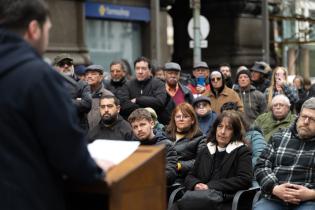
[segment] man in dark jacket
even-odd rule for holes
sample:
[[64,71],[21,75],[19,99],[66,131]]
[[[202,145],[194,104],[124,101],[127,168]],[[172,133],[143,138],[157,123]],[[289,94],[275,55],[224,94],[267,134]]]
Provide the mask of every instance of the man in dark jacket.
[[104,87],[110,91],[116,96],[117,96],[117,93],[127,81],[126,75],[127,75],[125,64],[122,60],[114,60],[116,61],[112,61],[110,65],[110,71],[111,79],[109,80],[104,81]]
[[176,170],[177,158],[177,154],[172,142],[168,139],[162,133],[158,133],[154,134],[153,127],[154,129],[154,122],[149,111],[143,108],[139,108],[131,113],[128,119],[130,123],[134,133],[135,139],[140,141],[142,145],[165,145],[166,149],[166,172],[167,184],[169,185],[173,184],[177,176]]
[[1,209],[6,210],[61,210],[65,209],[63,196],[62,177],[67,177],[80,182],[91,183],[104,180],[104,174],[89,155],[86,145],[83,132],[78,125],[78,121],[68,93],[64,91],[63,78],[43,61],[42,56],[48,44],[49,30],[51,26],[47,4],[41,0],[14,0],[1,0],[0,7],[0,85],[1,93],[0,102],[1,106],[0,113],[0,137],[1,141],[0,154],[0,187]]
[[97,139],[122,140],[131,140],[133,135],[131,125],[119,115],[120,109],[120,104],[118,99],[114,96],[109,95],[105,95],[100,98],[99,113],[100,111],[101,120],[97,126],[92,129],[89,133],[89,143]]
[[257,90],[256,89],[252,84],[251,86],[250,74],[249,70],[242,70],[240,71],[239,71],[236,77],[236,81],[234,86],[233,88],[238,94],[243,103],[244,107],[244,114],[249,123],[249,124],[253,123],[260,114],[262,114],[267,111],[267,108],[266,99],[263,93]]
[[165,85],[160,79],[152,78],[151,73],[151,68],[150,59],[142,57],[136,59],[134,63],[136,78],[133,79],[127,82],[118,93],[117,97],[122,100],[121,103],[122,106],[121,113],[124,118],[128,118],[131,112],[138,108],[150,107],[154,109],[158,115],[158,119],[162,124],[166,124],[168,121],[168,119],[164,119],[161,114],[165,108],[167,94],[165,89]]
[[231,67],[230,65],[226,63],[227,64],[221,64],[219,69],[222,74],[223,74],[226,86],[230,88],[234,87],[233,86],[233,82],[232,77]]
[[61,54],[56,56],[53,64],[56,70],[64,76],[66,80],[65,84],[66,88],[70,94],[71,99],[77,110],[77,113],[80,120],[80,125],[84,130],[88,131],[89,127],[87,117],[87,115],[91,108],[92,101],[91,94],[91,90],[89,86],[85,81],[81,80],[75,75],[74,70],[73,60],[70,55],[66,54]]

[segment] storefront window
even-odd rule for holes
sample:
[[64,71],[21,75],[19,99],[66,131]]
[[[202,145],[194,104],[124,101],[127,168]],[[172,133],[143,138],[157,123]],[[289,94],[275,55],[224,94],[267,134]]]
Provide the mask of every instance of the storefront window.
[[118,21],[106,20],[86,19],[86,41],[89,51],[90,56],[93,63],[103,65],[105,69],[109,72],[109,65],[113,60],[123,58],[127,60],[132,66],[133,60],[138,57],[142,55],[141,48],[141,30],[140,23],[136,22],[128,22]]

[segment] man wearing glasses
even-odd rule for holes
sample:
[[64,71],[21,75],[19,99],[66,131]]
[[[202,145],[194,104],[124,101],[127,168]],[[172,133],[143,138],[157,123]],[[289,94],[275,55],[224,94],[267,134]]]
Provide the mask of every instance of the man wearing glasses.
[[90,87],[87,82],[80,80],[74,73],[74,69],[73,60],[70,55],[66,54],[61,54],[56,56],[53,63],[55,69],[63,75],[65,79],[65,85],[67,89],[71,96],[71,99],[77,110],[78,115],[80,122],[80,126],[87,132],[89,128],[88,120],[87,119],[87,115],[91,109],[92,100]]
[[270,142],[257,160],[255,171],[255,176],[261,187],[262,191],[262,197],[254,206],[253,210],[272,209],[305,210],[314,209],[315,203],[315,172],[314,174],[315,163],[314,159],[315,153],[315,98],[313,97],[303,103],[300,115],[297,120],[288,128],[279,130],[271,137]]
[[287,96],[280,94],[282,95],[276,95],[272,100],[271,107],[271,111],[262,114],[258,116],[256,120],[254,121],[254,125],[260,127],[262,130],[264,134],[265,140],[268,142],[270,138],[275,132],[279,130],[279,128],[287,128],[295,119],[295,115],[291,113],[290,108],[291,105],[289,100]]

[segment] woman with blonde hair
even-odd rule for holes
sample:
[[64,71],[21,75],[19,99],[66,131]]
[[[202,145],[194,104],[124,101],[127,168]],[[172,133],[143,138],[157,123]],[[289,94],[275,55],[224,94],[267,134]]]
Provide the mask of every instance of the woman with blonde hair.
[[[272,76],[271,85],[266,89],[265,94],[267,101],[268,107],[270,108],[271,106],[272,98],[276,95],[282,94],[288,97],[290,101],[291,104],[293,105],[298,102],[299,98],[296,89],[288,83],[288,72],[286,68],[282,66],[279,66],[274,69]],[[293,106],[292,105],[291,110],[293,110]]]
[[175,107],[172,113],[170,122],[166,129],[166,133],[168,138],[174,142],[174,146],[178,156],[177,170],[178,174],[178,178],[177,182],[182,183],[184,179],[189,171],[193,166],[197,153],[203,149],[206,145],[206,138],[201,131],[199,127],[198,120],[195,112],[193,108],[190,104],[186,103],[181,103]]

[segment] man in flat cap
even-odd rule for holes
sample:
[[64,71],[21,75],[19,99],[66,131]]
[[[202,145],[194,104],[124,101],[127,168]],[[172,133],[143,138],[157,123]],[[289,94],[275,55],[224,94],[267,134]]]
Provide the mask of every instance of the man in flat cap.
[[179,82],[181,68],[179,64],[174,62],[169,62],[165,64],[164,69],[165,80],[166,84],[165,85],[167,93],[171,96],[174,101],[176,105],[185,102],[192,104],[193,100],[193,96],[190,90]]
[[64,83],[71,96],[71,99],[77,110],[78,115],[80,120],[80,126],[87,132],[89,128],[87,117],[88,112],[90,111],[91,107],[92,100],[89,85],[85,81],[81,80],[75,75],[74,71],[73,58],[68,54],[63,53],[55,57],[53,64],[54,68],[63,75],[65,79]]
[[113,95],[110,91],[104,88],[103,77],[104,70],[103,66],[94,64],[87,67],[85,71],[85,79],[90,87],[91,89],[92,100],[92,104],[90,112],[89,111],[88,116],[89,130],[91,130],[96,126],[98,125],[101,119],[100,111],[99,110],[100,100],[101,96],[110,95],[114,96]]
[[315,98],[313,97],[304,102],[301,109],[301,112],[297,120],[293,123],[291,127],[282,129],[272,135],[269,143],[257,160],[254,172],[257,180],[261,187],[262,191],[262,197],[254,206],[253,210],[272,209],[299,209],[301,210],[314,209],[315,203],[315,171],[314,173],[315,163],[314,159],[315,153]]
[[187,86],[191,91],[194,97],[195,98],[202,95],[205,96],[209,96],[210,90],[209,76],[210,72],[209,68],[206,62],[200,61],[202,62],[197,62],[193,67],[193,73],[192,71],[193,77],[189,82],[188,86]]

